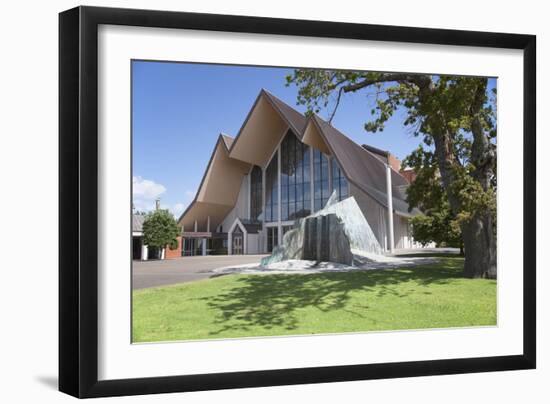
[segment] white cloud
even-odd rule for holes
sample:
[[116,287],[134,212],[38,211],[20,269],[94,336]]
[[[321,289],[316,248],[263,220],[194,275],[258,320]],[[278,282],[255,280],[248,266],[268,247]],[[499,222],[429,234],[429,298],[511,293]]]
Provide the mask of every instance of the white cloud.
[[155,210],[155,203],[154,201],[150,201],[138,199],[133,199],[133,208],[135,211],[142,212],[147,212]]
[[[133,176],[133,206],[136,211],[145,212],[153,211],[155,208],[155,200],[166,192],[166,187],[151,180],[145,179],[139,176]],[[196,195],[196,190],[186,190],[183,196],[183,200],[172,204],[166,204],[161,202],[161,209],[165,209],[171,212],[177,220],[184,211]]]
[[166,188],[161,184],[159,184],[151,180],[144,179],[139,176],[133,176],[133,196],[134,200],[154,200],[166,191]]
[[176,203],[169,209],[176,218],[177,220],[182,213],[187,206],[187,204],[181,203]]
[[166,192],[166,188],[162,185],[151,180],[145,179],[139,176],[133,176],[133,185],[132,189],[133,193],[133,207],[136,211],[145,212],[155,210],[155,201],[161,195]]
[[170,210],[176,218],[180,218],[179,217],[185,210],[187,208],[194,198],[196,194],[196,190],[186,190],[184,193],[184,197],[183,202],[178,202],[173,205],[170,207],[165,207]]

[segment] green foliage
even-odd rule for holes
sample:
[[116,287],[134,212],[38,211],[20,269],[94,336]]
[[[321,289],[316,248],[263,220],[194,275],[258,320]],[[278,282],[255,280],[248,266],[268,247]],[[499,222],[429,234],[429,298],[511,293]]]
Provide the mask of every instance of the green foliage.
[[144,244],[157,248],[164,248],[169,244],[171,249],[175,244],[177,249],[177,241],[176,237],[180,235],[180,230],[172,214],[167,210],[157,210],[147,214],[143,224]]
[[414,167],[417,177],[408,190],[408,201],[410,205],[419,207],[424,214],[411,218],[413,238],[424,245],[434,242],[439,246],[446,246],[461,247],[461,233],[459,223],[451,209],[444,189],[442,185],[437,165],[437,161],[433,152],[424,150],[421,145],[403,161],[410,167]]
[[178,241],[177,239],[173,239],[169,244],[170,251],[171,250],[176,250],[178,247]]
[[434,212],[429,215],[420,215],[416,216],[411,219],[412,233],[414,240],[419,242],[424,245],[434,242],[438,246],[457,247],[461,247],[461,233],[456,221],[454,220],[450,210],[440,212]]

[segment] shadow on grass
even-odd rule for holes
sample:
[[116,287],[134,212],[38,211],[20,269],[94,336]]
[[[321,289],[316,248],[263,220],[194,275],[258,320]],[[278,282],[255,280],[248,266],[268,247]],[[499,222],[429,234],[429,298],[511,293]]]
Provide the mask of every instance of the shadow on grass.
[[205,298],[209,307],[217,313],[216,323],[221,327],[211,335],[215,335],[230,331],[246,331],[252,328],[260,327],[266,330],[277,328],[292,330],[299,326],[296,315],[297,310],[307,308],[315,308],[323,312],[345,308],[350,292],[359,290],[370,291],[377,290],[376,296],[394,295],[401,298],[407,296],[415,290],[399,290],[397,286],[403,282],[414,281],[417,285],[424,286],[432,284],[447,284],[453,279],[462,277],[462,259],[442,259],[439,263],[429,266],[398,269],[349,272],[336,272],[301,275],[248,275],[237,279],[238,285],[217,296]]

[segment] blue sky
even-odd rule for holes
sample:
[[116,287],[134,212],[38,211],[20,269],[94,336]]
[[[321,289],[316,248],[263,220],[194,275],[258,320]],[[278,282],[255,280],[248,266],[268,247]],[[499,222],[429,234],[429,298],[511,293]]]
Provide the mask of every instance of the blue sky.
[[[235,137],[260,91],[264,88],[301,112],[305,111],[304,107],[296,105],[297,87],[285,87],[285,77],[293,70],[285,68],[276,68],[137,61],[132,63],[133,133],[133,172],[134,206],[141,211],[153,209],[155,198],[160,197],[162,206],[178,216],[192,200],[199,185],[220,131]],[[402,159],[421,142],[421,138],[415,138],[409,129],[402,126],[404,115],[398,113],[390,121],[382,133],[368,133],[362,128],[369,116],[373,101],[364,91],[344,96],[332,124],[359,144],[366,143],[391,152]],[[321,111],[320,116],[327,119],[329,111]]]

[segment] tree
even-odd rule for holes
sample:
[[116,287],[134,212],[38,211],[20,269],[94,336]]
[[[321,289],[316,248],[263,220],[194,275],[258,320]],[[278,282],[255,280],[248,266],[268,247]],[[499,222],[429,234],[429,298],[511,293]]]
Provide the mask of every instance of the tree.
[[180,233],[180,230],[172,214],[167,210],[160,209],[147,214],[143,224],[143,230],[144,244],[154,248],[163,249],[168,245],[172,248],[177,245],[177,238]]
[[[334,107],[328,122],[333,119],[343,94],[370,90],[375,99],[375,106],[370,110],[372,119],[365,123],[365,130],[375,133],[383,130],[386,122],[399,110],[405,113],[404,125],[412,129],[414,135],[422,138],[424,144],[417,149],[413,157],[432,164],[425,166],[432,170],[437,169],[439,180],[452,214],[460,229],[465,250],[464,276],[474,278],[483,277],[496,278],[496,145],[495,92],[488,91],[488,78],[418,74],[340,71],[298,69],[287,77],[287,85],[294,84],[298,87],[297,103],[308,107],[308,113],[316,113],[325,108],[334,100]],[[414,192],[422,192],[422,186],[415,181],[408,189],[410,206],[415,206]]]

